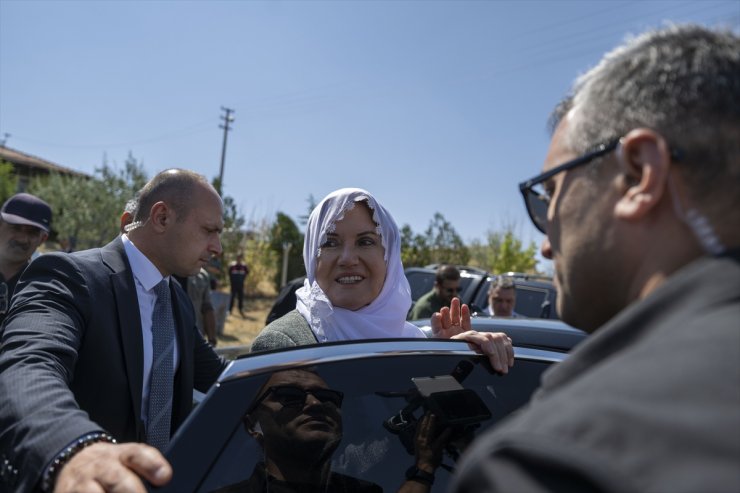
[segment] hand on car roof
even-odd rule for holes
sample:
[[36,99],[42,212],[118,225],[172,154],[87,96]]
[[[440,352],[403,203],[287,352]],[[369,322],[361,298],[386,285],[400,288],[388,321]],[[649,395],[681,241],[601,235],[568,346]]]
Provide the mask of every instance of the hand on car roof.
[[432,333],[434,338],[457,339],[467,341],[472,349],[488,356],[491,364],[495,371],[505,374],[514,363],[514,353],[511,339],[503,332],[479,332],[472,330],[470,308],[465,304],[461,304],[459,298],[455,297],[452,301],[450,307],[443,307],[439,312],[435,312],[431,318]]

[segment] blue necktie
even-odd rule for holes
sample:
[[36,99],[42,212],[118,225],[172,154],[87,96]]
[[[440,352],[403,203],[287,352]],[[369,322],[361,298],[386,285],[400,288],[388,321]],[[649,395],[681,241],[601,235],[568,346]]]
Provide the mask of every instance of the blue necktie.
[[174,339],[175,328],[169,287],[167,281],[163,279],[154,289],[157,296],[152,317],[153,359],[150,380],[148,414],[148,420],[146,434],[147,443],[162,451],[167,447],[170,437],[174,373],[173,365]]

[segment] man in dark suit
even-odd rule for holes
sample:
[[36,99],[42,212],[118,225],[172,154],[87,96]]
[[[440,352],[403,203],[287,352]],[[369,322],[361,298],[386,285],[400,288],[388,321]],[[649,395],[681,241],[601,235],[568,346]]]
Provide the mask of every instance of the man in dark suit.
[[[193,388],[206,392],[226,365],[196,329],[192,304],[177,282],[169,282],[171,275],[192,276],[221,250],[219,235],[223,227],[221,198],[202,176],[183,170],[167,170],[154,177],[139,193],[139,206],[128,232],[102,248],[69,254],[46,254],[33,261],[20,280],[0,338],[0,491],[145,491],[140,476],[157,486],[169,481],[171,468],[161,454],[173,432],[185,419],[191,407]],[[154,441],[149,424],[160,422],[160,410],[150,407],[160,391],[153,375],[165,367],[169,373],[167,406],[161,405],[167,420],[164,441]],[[168,365],[161,365],[157,340],[160,325],[169,326]],[[162,299],[167,299],[168,324],[157,322]]]

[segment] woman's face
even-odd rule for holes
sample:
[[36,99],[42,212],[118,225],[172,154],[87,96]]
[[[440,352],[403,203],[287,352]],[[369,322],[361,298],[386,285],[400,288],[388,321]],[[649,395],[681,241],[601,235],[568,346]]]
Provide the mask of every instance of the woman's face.
[[384,284],[387,269],[384,259],[384,251],[381,238],[376,232],[376,225],[373,221],[368,206],[361,201],[345,214],[343,219],[336,223],[334,232],[328,234],[317,261],[316,272],[316,280],[333,306],[351,310],[357,310],[371,303],[380,293]]

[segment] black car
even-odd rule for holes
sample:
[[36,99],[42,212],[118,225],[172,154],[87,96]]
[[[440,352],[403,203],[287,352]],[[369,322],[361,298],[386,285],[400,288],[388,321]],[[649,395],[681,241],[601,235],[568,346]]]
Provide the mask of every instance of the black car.
[[507,327],[515,343],[516,364],[505,377],[494,373],[486,358],[470,350],[465,342],[445,340],[399,339],[330,343],[248,355],[234,360],[176,433],[166,454],[174,469],[173,479],[166,487],[155,489],[164,492],[265,491],[265,475],[260,463],[274,454],[305,457],[305,464],[316,467],[316,444],[332,443],[326,465],[343,483],[371,487],[366,491],[397,491],[414,462],[414,433],[427,410],[438,416],[437,429],[452,429],[441,466],[437,469],[432,491],[444,491],[459,455],[474,437],[526,403],[539,383],[541,373],[567,356],[566,351],[581,339],[563,337],[559,327],[547,331],[522,319]]
[[[514,280],[516,292],[516,304],[514,310],[517,314],[524,317],[558,319],[555,308],[557,293],[550,279],[545,276],[521,273],[508,272],[500,275],[510,277]],[[492,281],[497,276],[476,268],[464,266],[457,266],[461,276],[459,297],[462,303],[468,304],[473,312],[483,316],[485,308],[488,304],[488,291]],[[405,273],[411,287],[412,299],[414,303],[423,295],[432,290],[435,282],[436,265],[424,267],[411,267],[405,269]]]

